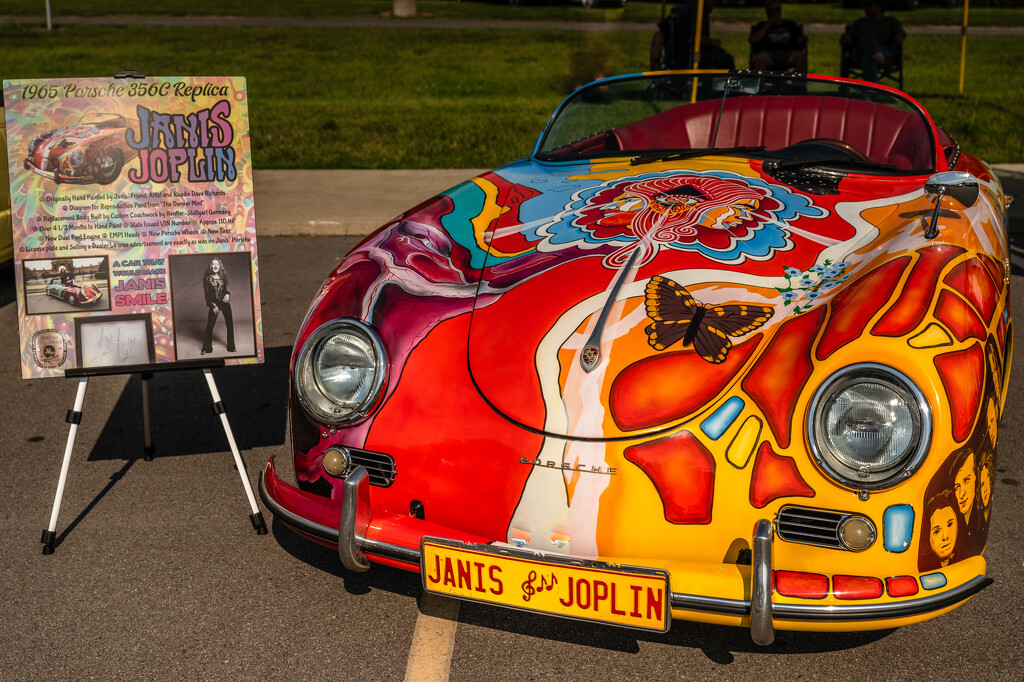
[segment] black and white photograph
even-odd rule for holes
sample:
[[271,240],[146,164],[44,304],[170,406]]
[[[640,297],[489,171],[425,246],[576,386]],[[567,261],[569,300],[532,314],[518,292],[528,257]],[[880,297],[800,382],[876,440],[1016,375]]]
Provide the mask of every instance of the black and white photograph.
[[249,357],[256,355],[252,290],[251,255],[248,251],[170,256],[169,260],[175,353],[176,361],[210,358]]

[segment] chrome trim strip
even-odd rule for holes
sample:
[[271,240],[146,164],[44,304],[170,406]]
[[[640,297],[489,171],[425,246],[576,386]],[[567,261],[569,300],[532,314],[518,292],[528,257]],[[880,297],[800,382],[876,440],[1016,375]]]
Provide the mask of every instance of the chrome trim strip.
[[750,621],[751,635],[754,642],[763,646],[770,645],[774,640],[772,592],[772,565],[773,561],[772,548],[774,536],[771,521],[762,518],[756,524],[753,535],[752,554]]
[[366,469],[360,466],[355,468],[345,479],[343,483],[342,511],[340,517],[337,548],[341,562],[348,569],[355,572],[366,572],[371,564],[359,547],[359,537],[365,537],[370,519],[369,488],[369,478]]
[[614,282],[610,293],[603,307],[596,325],[584,347],[585,351],[592,351],[592,355],[585,352],[581,354],[580,361],[581,367],[588,373],[594,369],[600,360],[600,350],[603,334],[611,309],[615,303],[626,278],[633,269],[641,250],[636,249]]

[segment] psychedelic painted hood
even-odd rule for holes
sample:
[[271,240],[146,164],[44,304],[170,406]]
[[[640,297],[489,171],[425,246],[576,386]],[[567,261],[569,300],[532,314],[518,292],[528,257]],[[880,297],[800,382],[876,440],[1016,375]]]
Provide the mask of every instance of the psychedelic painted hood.
[[[749,163],[716,158],[714,168],[697,161],[686,169],[655,164],[633,167],[622,163],[548,167],[525,161],[483,175],[449,193],[455,208],[445,219],[446,226],[471,224],[479,250],[476,260],[481,276],[469,331],[468,362],[473,381],[482,396],[504,417],[544,433],[587,439],[623,438],[666,430],[703,410],[709,400],[743,376],[783,321],[833,298],[863,260],[855,249],[878,236],[878,228],[859,215],[871,202],[871,192],[893,196],[893,182],[849,181],[842,194],[804,194],[755,171]],[[889,198],[875,220],[894,213],[895,205]],[[908,196],[921,196],[919,182],[907,184]]]

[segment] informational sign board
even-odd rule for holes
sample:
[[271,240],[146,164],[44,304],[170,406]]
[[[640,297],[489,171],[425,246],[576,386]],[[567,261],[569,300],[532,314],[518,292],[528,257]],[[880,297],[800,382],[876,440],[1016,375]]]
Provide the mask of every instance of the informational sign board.
[[22,377],[29,378],[170,368],[176,363],[189,366],[262,362],[264,356],[246,88],[244,78],[169,77],[132,79],[107,78],[4,81],[5,124],[7,130]]

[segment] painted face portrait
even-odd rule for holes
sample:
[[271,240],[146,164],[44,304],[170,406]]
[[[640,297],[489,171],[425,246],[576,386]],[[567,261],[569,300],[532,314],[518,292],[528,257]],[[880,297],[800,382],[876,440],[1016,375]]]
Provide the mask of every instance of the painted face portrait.
[[990,457],[983,458],[982,466],[979,473],[978,490],[982,507],[987,509],[990,505],[991,499],[993,476],[993,470]]
[[943,562],[952,555],[955,546],[958,533],[958,523],[955,510],[950,506],[934,509],[930,519],[929,543],[936,556]]
[[961,513],[968,519],[975,500],[976,481],[975,464],[975,455],[971,452],[965,459],[961,467],[955,472],[953,484],[957,503]]
[[989,438],[993,446],[996,444],[997,434],[998,415],[995,400],[991,397],[987,404],[986,411],[987,425]]

